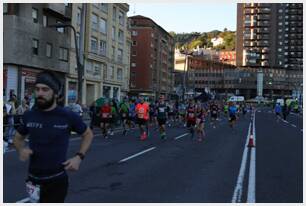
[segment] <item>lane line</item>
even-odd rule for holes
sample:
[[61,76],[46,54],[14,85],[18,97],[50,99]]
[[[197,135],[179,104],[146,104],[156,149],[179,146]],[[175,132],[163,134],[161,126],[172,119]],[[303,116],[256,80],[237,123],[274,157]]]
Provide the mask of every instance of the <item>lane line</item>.
[[179,139],[189,134],[190,133],[186,133],[184,134],[179,136],[175,138],[175,140]]
[[292,124],[291,125],[291,126],[296,127],[296,125]]
[[130,156],[119,161],[118,163],[121,163],[129,160],[143,154],[155,149],[156,149],[156,147],[152,147],[150,148],[145,150]]
[[[247,203],[255,203],[256,201],[256,147],[253,147],[251,149],[250,165],[249,172],[248,191],[247,198]],[[254,114],[253,123],[253,137],[254,145],[256,146],[256,138],[255,121],[255,116]]]
[[21,200],[16,202],[17,203],[25,203],[31,200],[30,199],[28,196],[27,198],[25,198]]
[[241,199],[243,188],[243,184],[245,172],[247,160],[248,152],[248,147],[247,147],[249,139],[251,126],[251,124],[250,122],[248,132],[246,140],[245,147],[243,153],[241,164],[239,174],[237,180],[236,186],[234,191],[232,199],[232,203],[236,203],[241,201]]

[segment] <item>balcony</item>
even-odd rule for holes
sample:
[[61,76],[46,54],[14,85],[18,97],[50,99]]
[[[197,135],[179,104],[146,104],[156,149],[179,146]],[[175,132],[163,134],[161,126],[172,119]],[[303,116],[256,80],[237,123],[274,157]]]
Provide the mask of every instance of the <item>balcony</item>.
[[64,4],[54,3],[46,3],[44,9],[45,10],[60,18],[64,18],[66,20],[71,20],[72,16],[72,10],[71,6],[65,6]]
[[271,24],[267,21],[268,22],[257,22],[257,26],[260,27],[269,27],[270,25]]
[[261,59],[264,60],[268,60],[269,58],[270,57],[266,54],[262,54],[264,55],[261,55]]
[[259,8],[258,10],[257,8],[257,13],[260,14],[268,14],[272,11],[271,10],[270,8]]
[[256,33],[259,34],[268,34],[269,33],[269,29],[267,28],[257,28]]
[[257,18],[258,21],[263,20],[270,20],[270,15],[258,15]]
[[267,48],[263,48],[261,51],[261,53],[269,53],[269,49]]
[[264,67],[270,66],[269,65],[268,61],[264,60],[266,61],[262,61],[260,65]]
[[257,40],[269,40],[269,35],[257,35]]

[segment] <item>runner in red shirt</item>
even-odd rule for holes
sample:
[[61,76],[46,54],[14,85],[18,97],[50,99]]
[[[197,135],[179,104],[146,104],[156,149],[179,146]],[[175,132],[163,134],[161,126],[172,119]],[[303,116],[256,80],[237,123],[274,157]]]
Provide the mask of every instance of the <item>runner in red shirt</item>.
[[191,139],[193,139],[194,135],[194,131],[196,123],[196,107],[193,99],[190,99],[189,102],[189,104],[186,110],[186,116],[187,124],[187,128],[191,129],[190,130],[191,135]]
[[[139,126],[140,130],[140,140],[145,140],[147,138],[148,130],[149,111],[149,105],[145,102],[143,97],[140,97],[140,103],[137,104],[135,109],[137,118],[137,122]],[[144,130],[143,125],[147,126],[146,127],[146,133]]]
[[109,127],[109,125],[111,122],[112,115],[111,111],[111,107],[108,102],[109,101],[105,101],[103,105],[100,110],[101,121],[100,126],[102,130],[102,135],[103,133],[104,138],[107,138],[107,131]]

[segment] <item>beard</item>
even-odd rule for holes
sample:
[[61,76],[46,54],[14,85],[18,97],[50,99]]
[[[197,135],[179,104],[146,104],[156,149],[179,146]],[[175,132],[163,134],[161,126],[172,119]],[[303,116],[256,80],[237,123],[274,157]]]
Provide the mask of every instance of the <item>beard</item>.
[[53,104],[55,99],[55,95],[52,95],[52,98],[49,100],[46,99],[42,97],[39,97],[35,98],[35,105],[36,105],[38,109],[42,110],[49,109]]

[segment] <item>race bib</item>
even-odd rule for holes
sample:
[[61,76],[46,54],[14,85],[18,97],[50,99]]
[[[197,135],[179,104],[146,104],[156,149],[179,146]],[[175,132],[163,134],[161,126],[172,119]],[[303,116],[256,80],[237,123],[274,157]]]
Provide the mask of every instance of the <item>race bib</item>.
[[189,118],[193,118],[194,117],[194,113],[189,113]]
[[26,190],[29,196],[30,202],[33,203],[38,203],[40,200],[40,185],[33,185],[31,181],[27,181],[26,184]]
[[144,108],[140,108],[139,110],[138,117],[139,118],[144,118]]
[[108,113],[102,113],[102,117],[104,118],[108,118]]

